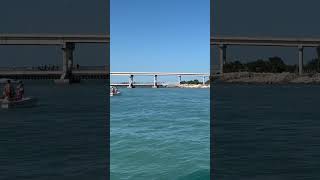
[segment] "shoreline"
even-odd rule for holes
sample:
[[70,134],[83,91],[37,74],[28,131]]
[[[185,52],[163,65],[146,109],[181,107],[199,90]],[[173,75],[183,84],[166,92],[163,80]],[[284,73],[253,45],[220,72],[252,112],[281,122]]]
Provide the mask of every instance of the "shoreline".
[[215,80],[214,83],[220,82],[224,83],[237,84],[320,84],[320,73],[299,75],[294,73],[290,73],[286,72],[282,73],[259,73],[241,72],[237,72],[235,73],[224,73],[220,78]]
[[177,88],[210,88],[210,84],[202,85],[204,84],[181,84],[179,85],[174,86]]

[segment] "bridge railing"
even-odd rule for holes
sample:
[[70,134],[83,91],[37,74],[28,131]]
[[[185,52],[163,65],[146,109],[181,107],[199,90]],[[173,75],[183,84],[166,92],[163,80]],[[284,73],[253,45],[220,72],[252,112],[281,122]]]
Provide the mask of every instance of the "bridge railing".
[[26,66],[24,67],[0,67],[0,71],[32,71],[37,70],[36,67],[30,67]]
[[[39,66],[30,66],[12,67],[0,67],[0,71],[58,71],[62,70],[62,68],[61,66],[53,65],[43,65]],[[76,64],[73,68],[73,70],[107,70],[107,66],[78,66],[77,68]]]

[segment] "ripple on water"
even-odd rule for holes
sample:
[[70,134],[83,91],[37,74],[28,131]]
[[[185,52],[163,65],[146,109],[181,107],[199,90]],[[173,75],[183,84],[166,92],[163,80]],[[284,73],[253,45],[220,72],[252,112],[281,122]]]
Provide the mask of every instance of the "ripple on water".
[[[111,98],[111,175],[112,179],[178,179],[184,176],[191,179],[199,176],[200,178],[209,179],[208,173],[205,169],[209,169],[209,110],[209,90],[205,89],[123,89],[121,96]],[[192,175],[191,174],[198,171],[200,172]]]

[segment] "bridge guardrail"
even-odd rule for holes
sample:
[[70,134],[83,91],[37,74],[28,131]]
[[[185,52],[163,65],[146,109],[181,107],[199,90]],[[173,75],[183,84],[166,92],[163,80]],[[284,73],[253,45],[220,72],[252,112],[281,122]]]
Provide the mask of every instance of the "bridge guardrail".
[[[62,68],[61,66],[51,65],[46,65],[42,66],[35,66],[29,67],[31,66],[13,67],[0,67],[0,71],[57,71],[62,70]],[[74,65],[73,70],[107,70],[107,66],[78,66],[80,67],[75,66]]]

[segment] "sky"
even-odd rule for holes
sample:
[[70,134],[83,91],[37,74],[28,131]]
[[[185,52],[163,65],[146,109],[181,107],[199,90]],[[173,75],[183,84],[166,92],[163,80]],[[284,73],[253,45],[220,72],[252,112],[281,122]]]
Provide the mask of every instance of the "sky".
[[[111,0],[110,5],[111,9],[110,13],[111,43],[110,47],[111,55],[111,71],[135,71],[162,72],[209,72],[210,60],[210,0],[115,0]],[[151,76],[148,80],[152,81]]]
[[[30,34],[34,33],[55,34],[109,34],[109,0],[30,0],[26,1],[16,0],[1,0],[0,13],[0,33],[10,34],[17,33],[25,33]],[[45,64],[62,64],[62,53],[60,47],[51,46],[47,47],[35,46],[0,46],[0,66],[31,66]],[[92,45],[87,44],[83,45],[76,45],[74,62],[83,65],[105,65],[109,56],[106,51],[107,45]]]
[[[265,1],[243,0],[239,1],[235,0],[213,0],[213,17],[211,20],[211,31],[214,35],[235,36],[252,36],[281,37],[292,37],[296,38],[301,37],[307,38],[312,37],[316,37],[320,38],[320,25],[318,22],[318,13],[320,5],[320,0],[314,0],[303,1],[299,0],[289,0],[285,1],[277,0],[263,0]],[[296,64],[298,61],[298,48],[261,47],[229,47],[227,50],[227,59],[232,60],[250,61],[260,58],[266,59],[272,56],[277,56],[281,57],[289,64]],[[309,48],[308,47],[305,51],[305,62],[317,56],[315,49]],[[214,54],[214,60],[217,60],[217,52],[215,47]]]

